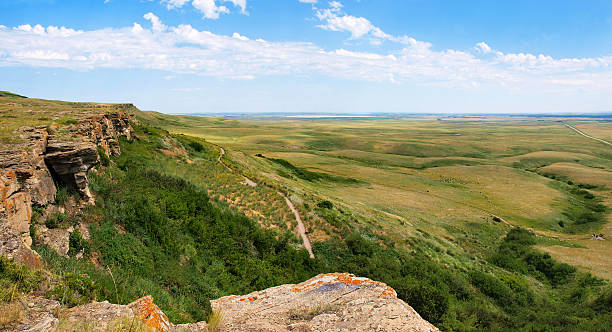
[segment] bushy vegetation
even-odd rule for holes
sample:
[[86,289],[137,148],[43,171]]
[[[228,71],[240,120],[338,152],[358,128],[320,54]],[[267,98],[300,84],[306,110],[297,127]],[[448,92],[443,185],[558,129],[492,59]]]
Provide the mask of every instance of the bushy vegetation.
[[510,231],[506,236],[495,254],[491,256],[489,260],[494,264],[510,271],[518,272],[522,274],[535,276],[540,281],[547,282],[554,286],[560,285],[575,275],[576,269],[572,266],[554,261],[550,255],[532,249],[531,246],[536,244],[536,239],[534,234],[526,229],[516,228]]
[[606,222],[605,217],[607,211],[607,207],[601,203],[601,199],[589,191],[583,188],[592,186],[581,184],[583,185],[566,184],[562,182],[557,182],[554,185],[564,190],[568,198],[567,202],[563,205],[563,216],[567,218],[562,227],[565,232],[572,233],[583,233],[598,229],[602,225]]
[[[116,286],[98,294],[101,298],[125,303],[147,294],[153,294],[157,302],[174,321],[204,320],[210,309],[208,301],[230,293],[240,294],[284,283],[297,282],[312,276],[314,263],[308,257],[307,252],[295,250],[288,242],[289,234],[278,238],[276,233],[260,229],[255,223],[244,216],[231,211],[222,209],[212,204],[205,193],[182,179],[166,176],[152,170],[129,166],[124,172],[114,173],[112,182],[105,176],[97,177],[93,186],[100,201],[104,200],[103,219],[99,225],[91,226],[91,249],[99,252],[105,265],[111,268]],[[76,252],[84,247],[82,239],[77,235],[71,237],[71,251]],[[64,264],[57,264],[58,271],[63,269]],[[123,234],[118,229],[126,230]]]
[[97,146],[97,151],[100,158],[100,163],[101,165],[106,167],[110,165],[110,159],[102,146]]
[[259,156],[271,161],[284,167],[289,173],[289,174],[282,172],[278,174],[287,178],[290,174],[298,178],[308,181],[327,181],[343,183],[348,184],[358,184],[363,182],[356,179],[331,175],[326,173],[314,172],[307,170],[308,169],[298,167],[283,159],[275,158],[269,158],[259,154]]
[[41,271],[34,271],[23,266],[15,264],[10,260],[3,256],[0,256],[0,304],[12,301],[14,299],[22,293],[27,293],[38,288],[44,277]]
[[[436,247],[415,236],[408,247],[398,245],[384,236],[366,229],[340,228],[341,235],[312,245],[318,259],[310,260],[306,251],[296,249],[292,234],[262,229],[252,220],[209,199],[204,189],[176,176],[170,176],[152,168],[166,158],[156,150],[162,148],[156,135],[168,135],[164,130],[144,126],[137,128],[140,139],[133,142],[121,141],[123,153],[111,167],[91,176],[90,188],[96,195],[96,207],[89,210],[91,219],[99,221],[90,227],[91,241],[86,241],[76,234],[71,239],[71,255],[88,248],[104,268],[97,268],[87,261],[61,257],[46,247],[36,248],[52,270],[63,274],[65,282],[49,294],[71,305],[93,298],[126,304],[149,293],[174,323],[205,320],[210,314],[209,300],[231,294],[242,294],[285,283],[301,282],[319,273],[345,271],[387,283],[422,316],[442,329],[451,331],[502,330],[564,331],[573,326],[576,330],[605,331],[612,323],[612,292],[604,281],[582,273],[532,248],[536,242],[534,234],[520,229],[511,230],[497,246],[486,264],[472,262],[457,268],[429,250]],[[342,212],[330,202],[322,201],[316,204],[316,212],[337,223],[347,225],[351,214]],[[189,144],[190,139],[182,137],[178,140],[192,152],[216,163],[214,155],[204,155],[211,148],[202,141],[203,151]],[[289,163],[272,160],[296,176],[297,168]],[[92,282],[75,278],[84,275]]]

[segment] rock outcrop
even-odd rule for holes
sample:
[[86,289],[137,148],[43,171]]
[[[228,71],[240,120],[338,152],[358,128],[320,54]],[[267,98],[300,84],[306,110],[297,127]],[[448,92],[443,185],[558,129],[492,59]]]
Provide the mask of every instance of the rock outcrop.
[[57,330],[62,331],[126,331],[130,330],[139,331],[136,327],[141,326],[148,330],[155,331],[165,331],[176,330],[162,311],[154,304],[152,296],[146,296],[126,305],[112,304],[106,301],[102,302],[95,302],[68,309],[62,309],[59,302],[41,297],[31,297],[23,299],[23,307],[27,308],[22,321],[14,325],[14,330],[27,332],[29,331],[36,332]]
[[97,150],[96,145],[88,141],[77,140],[70,142],[64,142],[51,139],[49,142],[44,159],[56,181],[60,183],[70,190],[74,190],[87,200],[91,200],[92,196],[88,187],[88,171],[100,161]]
[[434,326],[421,318],[419,314],[403,301],[397,298],[396,292],[385,284],[345,273],[322,274],[297,285],[284,285],[249,294],[244,296],[227,296],[211,302],[213,309],[222,312],[223,318],[219,331],[388,331],[438,331]]
[[[322,274],[297,285],[289,284],[271,288],[243,296],[227,296],[211,302],[212,307],[217,313],[217,322],[209,324],[217,331],[307,331],[311,332],[324,331],[439,331],[436,327],[421,318],[419,314],[403,301],[397,298],[395,291],[385,284],[345,273]],[[40,298],[31,298],[27,300],[30,310],[26,316],[29,321],[21,322],[16,330],[29,331],[45,331],[59,326],[66,330],[78,330],[82,323],[87,322],[88,331],[105,331],[119,324],[132,324],[136,320],[150,330],[161,331],[208,331],[208,323],[204,322],[176,325],[171,324],[165,314],[154,304],[152,296],[146,296],[128,305],[118,305],[105,302],[96,302],[70,309],[58,310],[59,306],[56,302]],[[40,308],[42,303],[57,312],[56,317]]]
[[22,127],[14,132],[20,143],[0,146],[0,254],[30,266],[39,266],[41,262],[37,254],[30,249],[32,241],[29,234],[32,205],[42,206],[55,200],[57,190],[56,183],[78,192],[85,201],[91,202],[92,197],[88,187],[88,171],[100,161],[97,146],[101,146],[108,155],[118,155],[120,151],[118,141],[120,136],[132,140],[133,134],[129,114],[121,109],[102,113],[82,114],[78,124],[61,127],[55,125],[36,127]]

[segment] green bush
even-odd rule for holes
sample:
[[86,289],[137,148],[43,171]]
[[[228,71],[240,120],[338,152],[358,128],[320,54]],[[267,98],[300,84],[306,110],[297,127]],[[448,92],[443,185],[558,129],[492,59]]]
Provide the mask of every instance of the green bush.
[[333,203],[329,201],[325,200],[320,202],[316,205],[320,208],[327,209],[332,209],[333,207]]
[[65,218],[65,214],[55,212],[48,216],[48,217],[45,221],[45,226],[49,229],[53,229],[58,228]]
[[107,167],[111,164],[110,158],[109,157],[102,146],[98,145],[97,147],[97,151],[99,156],[101,165]]
[[59,186],[56,187],[58,187],[55,198],[55,204],[60,206],[65,204],[68,200],[70,197],[70,193],[68,189],[64,186],[57,185]]
[[82,251],[84,255],[89,255],[89,246],[88,242],[84,239],[82,235],[78,230],[74,230],[69,236],[69,248],[68,255],[73,256]]
[[195,151],[198,152],[202,152],[204,150],[204,146],[200,143],[195,141],[191,141],[188,145],[190,147]]
[[88,303],[96,299],[97,288],[93,281],[89,277],[88,275],[82,275],[68,272],[64,275],[56,286],[46,292],[45,295],[58,301],[63,305],[71,307]]
[[497,250],[488,260],[496,265],[511,271],[532,275],[541,280],[550,282],[551,285],[556,286],[565,282],[574,275],[576,269],[566,264],[555,262],[549,254],[538,252],[530,247],[536,243],[536,238],[534,234],[527,230],[519,228],[515,228],[509,231]]
[[41,271],[35,271],[24,266],[16,263],[3,256],[0,256],[0,303],[4,303],[9,302],[21,293],[28,293],[32,291],[37,290],[45,278]]
[[403,279],[402,281],[394,283],[395,289],[399,297],[403,299],[421,315],[425,319],[434,324],[440,323],[444,314],[448,311],[450,304],[450,296],[446,289],[439,289],[429,284],[410,279]]
[[475,286],[482,292],[496,301],[501,307],[509,306],[513,304],[512,290],[503,282],[498,279],[494,276],[490,274],[479,271],[476,271],[471,273],[470,277],[471,283]]

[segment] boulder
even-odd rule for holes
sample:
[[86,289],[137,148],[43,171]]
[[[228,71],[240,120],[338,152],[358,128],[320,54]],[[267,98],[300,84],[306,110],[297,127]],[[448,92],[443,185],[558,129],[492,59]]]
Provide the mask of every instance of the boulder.
[[424,319],[406,303],[397,298],[396,292],[385,284],[365,278],[360,278],[348,273],[334,273],[320,275],[297,285],[290,284],[271,288],[243,296],[227,296],[211,302],[213,309],[221,313],[222,318],[219,331],[425,331],[438,331],[438,329]]

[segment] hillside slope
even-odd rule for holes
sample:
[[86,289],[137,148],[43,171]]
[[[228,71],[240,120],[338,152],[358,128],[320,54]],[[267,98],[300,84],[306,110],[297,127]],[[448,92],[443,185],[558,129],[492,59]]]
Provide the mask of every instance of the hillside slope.
[[[612,293],[606,281],[581,272],[532,248],[546,240],[522,229],[493,224],[471,224],[473,233],[452,247],[446,247],[443,241],[417,228],[401,243],[379,232],[376,218],[358,225],[344,208],[329,201],[319,201],[310,208],[338,225],[329,237],[312,242],[315,259],[311,259],[294,232],[296,221],[277,190],[283,190],[291,197],[289,189],[268,179],[267,185],[248,186],[240,172],[250,171],[233,158],[232,150],[224,161],[238,172],[231,172],[218,162],[220,149],[202,138],[170,133],[154,126],[156,114],[142,113],[130,105],[68,103],[0,95],[0,121],[7,130],[1,133],[4,160],[3,214],[0,223],[11,237],[0,241],[4,255],[14,258],[14,262],[3,260],[0,271],[0,301],[7,318],[0,319],[1,328],[12,330],[31,314],[21,305],[34,297],[32,308],[38,308],[38,303],[57,303],[55,316],[58,324],[63,322],[58,312],[88,312],[86,308],[110,306],[99,301],[125,305],[150,294],[172,325],[218,320],[220,310],[227,313],[222,321],[229,329],[272,319],[281,323],[273,328],[313,329],[365,328],[374,321],[394,329],[396,322],[414,321],[417,326],[433,328],[400,301],[406,302],[426,320],[445,330],[567,330],[568,326],[587,331],[604,331],[612,323]],[[384,283],[391,287],[343,275],[310,279],[320,274],[344,271]],[[324,305],[331,293],[341,299],[339,307]],[[282,166],[289,171],[308,177],[317,172]],[[473,248],[487,247],[487,257],[473,255]],[[290,291],[315,282],[318,286],[301,293]],[[129,312],[124,306],[110,307],[115,312]],[[277,300],[291,304],[279,310]],[[245,297],[225,297],[233,294],[250,294]],[[369,297],[379,289],[381,296]],[[348,180],[326,177],[335,181]]]

